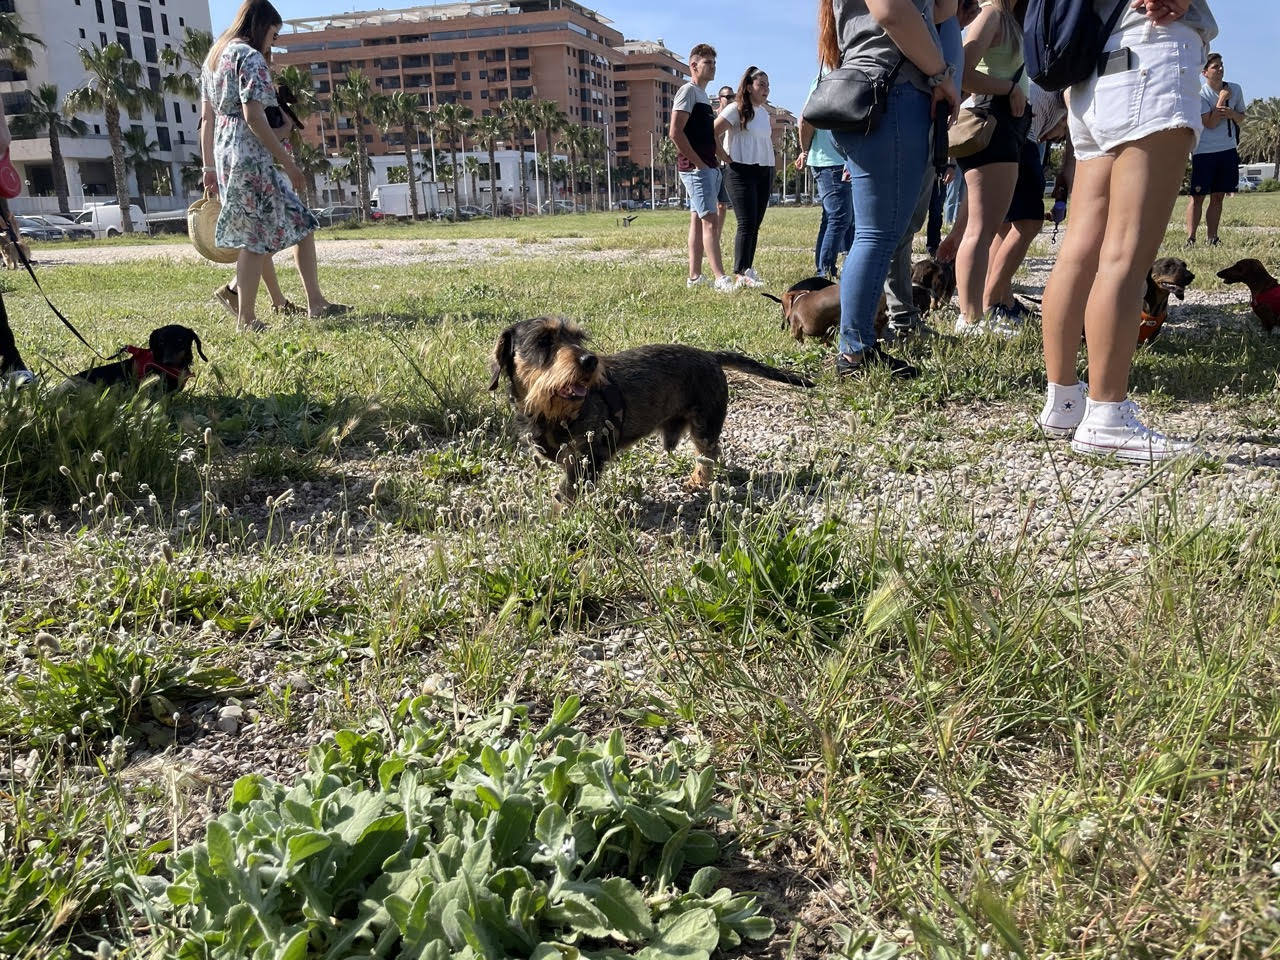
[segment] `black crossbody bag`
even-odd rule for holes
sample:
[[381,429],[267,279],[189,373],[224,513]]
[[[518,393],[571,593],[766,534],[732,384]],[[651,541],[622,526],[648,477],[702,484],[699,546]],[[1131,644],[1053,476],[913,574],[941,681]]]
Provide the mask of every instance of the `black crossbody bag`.
[[905,60],[905,56],[900,56],[897,64],[887,73],[874,74],[860,68],[842,67],[819,76],[816,86],[802,109],[802,119],[817,129],[866,135],[876,130],[887,111],[889,93],[892,89]]

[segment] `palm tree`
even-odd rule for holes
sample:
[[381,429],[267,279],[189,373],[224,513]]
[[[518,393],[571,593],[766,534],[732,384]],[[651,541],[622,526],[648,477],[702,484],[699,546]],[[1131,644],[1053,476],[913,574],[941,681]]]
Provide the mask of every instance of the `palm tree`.
[[0,50],[16,69],[24,69],[34,65],[33,45],[46,46],[38,36],[23,30],[21,17],[16,13],[0,13]]
[[567,125],[560,133],[560,143],[565,149],[568,160],[568,183],[570,195],[570,202],[576,213],[578,204],[577,197],[579,176],[580,172],[577,165],[578,159],[582,152],[583,146],[583,137],[585,130],[581,125]]
[[[459,167],[457,153],[457,144],[468,130],[473,114],[470,108],[451,103],[442,103],[436,109],[436,129],[449,144],[450,154],[455,186]],[[454,210],[453,219],[457,220],[456,188],[453,206]]]
[[[468,156],[463,158],[463,170],[470,183],[470,199],[476,202],[479,198],[478,180],[482,169],[480,162],[475,156]],[[480,206],[477,202],[476,206]]]
[[189,193],[200,189],[203,181],[203,169],[201,155],[192,153],[180,166],[180,176],[183,189]]
[[365,123],[372,115],[375,98],[369,79],[359,69],[347,72],[345,81],[334,88],[334,98],[343,110],[351,114],[355,132],[355,142],[358,161],[356,169],[357,179],[356,184],[362,219],[368,219],[370,210],[369,167],[364,134]]
[[155,141],[149,140],[145,130],[138,128],[124,132],[123,137],[126,167],[134,172],[144,212],[146,212],[146,197],[149,191],[154,193],[154,176],[157,159],[155,154],[159,147]]
[[317,177],[320,173],[327,174],[330,169],[330,162],[323,148],[309,143],[302,142],[294,146],[294,158],[303,174],[307,177],[309,194],[307,203],[311,206],[318,206],[318,193]]
[[294,63],[283,68],[277,75],[277,81],[288,86],[296,98],[292,108],[298,119],[304,122],[319,109],[319,101],[315,91],[311,73]]
[[408,188],[412,219],[417,220],[419,216],[418,192],[416,170],[413,158],[413,146],[416,140],[418,126],[422,119],[422,112],[416,96],[403,91],[398,91],[381,99],[379,106],[378,121],[384,132],[390,132],[391,128],[398,127],[403,130],[406,177]]
[[174,71],[162,79],[161,86],[166,93],[197,102],[201,99],[200,84],[200,73],[214,41],[213,35],[208,32],[187,27],[177,50],[167,47],[160,52],[161,62]]
[[437,173],[438,181],[444,185],[446,197],[446,206],[452,210],[451,218],[457,220],[456,189],[456,169],[451,163],[442,161],[437,164]]
[[1248,108],[1240,139],[1240,151],[1247,159],[1259,162],[1271,162],[1275,164],[1275,177],[1280,180],[1280,97],[1253,101]]
[[346,178],[356,187],[358,200],[360,200],[361,184],[367,185],[369,172],[374,168],[372,162],[364,151],[361,139],[358,137],[343,144],[339,152],[347,161],[345,166]]
[[[534,110],[534,123],[543,132],[546,149],[549,159],[553,152],[553,145],[556,134],[567,124],[567,116],[560,110],[557,101],[543,100],[536,104]],[[551,163],[546,164],[547,176],[548,200],[552,199],[553,195]],[[551,202],[550,207],[551,212],[555,213],[555,204]]]
[[516,143],[519,154],[519,164],[521,199],[521,207],[528,207],[528,170],[525,158],[525,133],[533,124],[534,106],[533,101],[522,99],[507,99],[501,105],[501,113],[506,123],[511,139]]
[[53,170],[55,190],[58,196],[60,212],[65,216],[69,214],[69,187],[61,147],[61,136],[73,137],[84,136],[89,126],[77,116],[66,117],[63,113],[61,99],[57,86],[53,84],[42,84],[33,94],[29,111],[15,116],[12,121],[12,131],[15,137],[33,139],[47,133]]
[[133,232],[123,141],[120,122],[122,109],[133,115],[140,115],[144,109],[159,110],[162,104],[162,98],[142,83],[142,66],[129,57],[121,44],[112,42],[104,47],[93,44],[79,47],[80,58],[86,73],[86,82],[68,95],[63,110],[69,117],[82,112],[104,114],[112,153],[114,178],[121,215],[122,230],[126,235]]
[[676,163],[678,152],[674,142],[668,137],[664,137],[659,146],[657,159],[662,169],[662,175],[665,196],[669,200],[671,193],[671,183],[674,178],[670,170]]
[[509,125],[506,119],[496,113],[478,118],[473,127],[473,135],[479,145],[487,150],[489,161],[490,202],[491,216],[496,220],[498,216],[498,196],[499,190],[498,179],[495,172],[496,164],[495,153],[497,142],[506,135]]
[[608,160],[603,131],[596,128],[584,128],[583,141],[584,151],[587,157],[588,177],[592,209],[600,210],[600,199],[598,195],[598,188],[596,158],[601,157],[607,165]]

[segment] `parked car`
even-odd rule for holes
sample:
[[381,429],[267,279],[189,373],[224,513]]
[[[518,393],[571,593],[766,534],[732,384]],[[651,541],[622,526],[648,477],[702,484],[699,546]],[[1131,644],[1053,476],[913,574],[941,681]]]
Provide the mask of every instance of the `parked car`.
[[574,206],[571,202],[563,200],[549,200],[543,202],[538,209],[540,213],[544,214],[553,212],[557,214],[572,213],[576,212]]
[[629,199],[623,199],[617,202],[617,206],[621,209],[630,211],[648,208],[646,202]]
[[481,219],[491,217],[488,211],[478,206],[469,204],[458,207],[458,217],[462,220]]
[[356,206],[342,205],[333,205],[311,211],[316,217],[320,226],[331,226],[351,220],[357,219],[359,215],[359,210]]
[[1252,177],[1240,177],[1238,188],[1239,192],[1252,192],[1258,190],[1261,185],[1261,179]]
[[[123,235],[122,216],[118,202],[88,204],[75,221],[76,225],[82,226],[91,230],[95,238],[114,237]],[[130,215],[134,231],[143,234],[149,234],[150,230],[143,212],[138,205],[130,204]]]
[[64,240],[63,231],[39,222],[31,217],[17,216],[15,221],[21,233],[25,239],[47,242],[55,242]]
[[73,240],[90,240],[95,238],[92,230],[86,227],[76,225],[72,219],[58,215],[50,214],[42,214],[40,215],[31,215],[28,219],[34,220],[47,226],[61,231],[64,239]]

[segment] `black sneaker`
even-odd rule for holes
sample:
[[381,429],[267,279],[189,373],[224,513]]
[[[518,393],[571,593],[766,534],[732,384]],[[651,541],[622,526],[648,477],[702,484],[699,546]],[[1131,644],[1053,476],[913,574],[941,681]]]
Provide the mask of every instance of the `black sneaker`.
[[1212,247],[1216,247],[1220,245],[1220,239],[1216,236],[1208,239],[1208,245]]
[[852,360],[849,355],[838,353],[835,360],[835,372],[838,378],[843,379],[861,375],[865,370],[866,364],[865,353],[852,355]]
[[1191,248],[1196,246],[1196,238],[1193,236],[1189,236],[1186,241],[1186,247]]
[[920,369],[911,364],[886,352],[877,344],[865,351],[862,360],[862,366],[877,365],[887,367],[892,377],[898,379],[914,379],[920,375]]

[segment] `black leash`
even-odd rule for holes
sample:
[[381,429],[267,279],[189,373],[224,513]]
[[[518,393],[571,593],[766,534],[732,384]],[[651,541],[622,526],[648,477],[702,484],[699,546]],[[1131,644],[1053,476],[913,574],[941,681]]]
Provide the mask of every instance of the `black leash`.
[[10,222],[5,218],[4,223],[6,231],[14,247],[15,253],[32,279],[36,287],[52,311],[80,342],[86,346],[97,358],[105,362],[109,359],[99,353],[53,303],[43,289],[30,262],[22,249],[21,243]]

